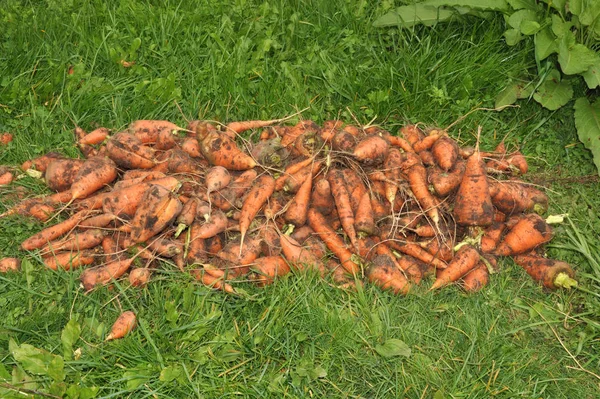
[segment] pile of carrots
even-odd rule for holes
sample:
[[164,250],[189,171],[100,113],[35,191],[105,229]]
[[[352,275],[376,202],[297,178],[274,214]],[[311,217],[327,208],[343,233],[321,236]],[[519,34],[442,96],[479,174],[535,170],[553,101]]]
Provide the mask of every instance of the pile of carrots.
[[[280,120],[235,122],[226,125],[193,120],[184,129],[168,121],[138,120],[119,133],[102,127],[87,133],[76,127],[76,141],[85,159],[69,159],[55,152],[23,163],[22,168],[30,175],[40,175],[54,194],[25,199],[2,214],[32,216],[49,225],[20,244],[23,251],[35,251],[48,269],[84,269],[79,276],[86,292],[127,275],[131,286],[144,286],[158,268],[170,264],[210,287],[236,294],[235,282],[250,281],[263,286],[292,271],[310,269],[348,289],[363,280],[398,294],[407,294],[413,286],[432,278],[431,290],[458,283],[467,292],[476,292],[488,284],[490,274],[498,272],[497,257],[511,256],[532,278],[550,289],[577,285],[570,265],[543,257],[543,245],[553,237],[552,227],[539,215],[547,210],[548,199],[545,193],[520,180],[528,167],[525,157],[518,151],[508,152],[502,143],[492,153],[461,146],[443,130],[406,125],[396,135],[376,126],[360,127],[333,120],[320,125],[304,120],[293,126],[282,125]],[[9,257],[0,261],[1,271],[19,269],[19,259]]]

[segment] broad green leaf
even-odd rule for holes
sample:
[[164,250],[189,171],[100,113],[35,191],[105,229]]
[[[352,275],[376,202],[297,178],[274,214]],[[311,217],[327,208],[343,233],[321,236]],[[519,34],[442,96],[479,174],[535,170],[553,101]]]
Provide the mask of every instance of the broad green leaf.
[[162,369],[161,374],[160,372],[159,380],[163,382],[169,382],[173,381],[179,377],[183,372],[181,365],[177,364],[169,366],[168,366]]
[[508,3],[504,0],[427,0],[422,3],[429,6],[440,7],[446,6],[451,7],[467,7],[473,9],[481,10],[500,11],[508,11]]
[[73,350],[73,346],[75,342],[79,339],[81,331],[81,327],[75,319],[71,319],[66,325],[62,331],[61,336],[61,340],[63,347],[63,354],[64,358],[68,360],[72,359]]
[[515,10],[526,9],[533,10],[537,10],[537,4],[535,0],[507,0],[511,7]]
[[499,108],[504,106],[513,104],[517,101],[518,97],[517,95],[518,91],[518,84],[512,84],[508,86],[498,94],[495,100],[495,108]]
[[568,75],[577,74],[584,72],[598,61],[599,57],[594,51],[582,44],[575,44],[570,47],[570,42],[569,35],[565,35],[562,40],[560,40],[558,47],[558,60],[562,70],[562,72]]
[[519,30],[521,25],[523,21],[538,21],[538,15],[535,11],[524,9],[514,12],[508,19],[508,24],[513,28]]
[[548,4],[555,9],[561,12],[564,12],[567,0],[541,0],[545,3]]
[[538,32],[539,31],[541,27],[539,23],[535,21],[524,21],[521,23],[520,30],[524,35],[532,35]]
[[61,381],[65,378],[64,369],[64,359],[60,356],[54,355],[47,351],[33,347],[32,345],[26,344],[18,345],[11,339],[9,342],[9,349],[16,361],[20,363],[24,370],[34,374],[46,375],[57,381]]
[[590,66],[587,71],[583,72],[582,75],[588,86],[588,88],[593,89],[600,86],[600,62],[596,62],[594,65]]
[[561,81],[557,78],[548,76],[544,82],[538,87],[538,89],[534,95],[534,100],[540,103],[544,107],[550,110],[555,110],[565,105],[573,96],[573,90],[571,84],[565,81]]
[[586,148],[592,152],[594,162],[600,175],[600,101],[596,100],[592,105],[585,97],[583,97],[576,100],[574,107],[575,111],[575,123],[579,139],[583,143]]
[[505,30],[504,35],[507,45],[512,46],[516,45],[523,37],[519,30],[515,29],[510,29],[506,31]]
[[127,390],[133,390],[137,388],[148,381],[153,374],[153,370],[151,365],[148,364],[144,365],[140,365],[134,368],[126,370],[123,375],[123,380],[127,381],[126,382]]
[[535,36],[535,52],[537,60],[541,61],[557,51],[558,47],[556,43],[555,37],[548,27],[538,32]]
[[313,369],[309,369],[308,372],[310,378],[312,379],[316,379],[323,378],[327,377],[327,371],[321,366],[315,366]]
[[530,82],[524,86],[521,84],[517,93],[517,95],[518,99],[525,99],[530,97],[533,93],[534,89],[534,85]]
[[410,357],[411,353],[411,350],[407,344],[401,340],[397,339],[388,339],[384,344],[375,346],[375,351],[380,355],[387,358],[398,356]]
[[421,3],[408,6],[402,6],[397,8],[393,11],[387,13],[376,20],[373,25],[376,27],[399,26],[403,28],[410,28],[416,25],[422,24],[429,26],[436,24],[437,22],[448,21],[457,15],[454,10],[447,10],[425,5]]
[[573,23],[569,21],[564,21],[560,16],[556,14],[552,14],[551,18],[552,22],[552,31],[558,38],[562,38],[573,27]]
[[569,0],[569,10],[573,15],[577,15],[577,16],[581,15],[581,14],[585,7],[584,2],[585,4],[586,0]]
[[0,363],[0,381],[5,380],[3,381],[8,381],[11,379],[11,375],[2,363]]
[[600,15],[600,1],[594,0],[595,1],[590,1],[586,3],[585,9],[583,10],[579,16],[579,20],[582,25],[587,26],[591,25]]

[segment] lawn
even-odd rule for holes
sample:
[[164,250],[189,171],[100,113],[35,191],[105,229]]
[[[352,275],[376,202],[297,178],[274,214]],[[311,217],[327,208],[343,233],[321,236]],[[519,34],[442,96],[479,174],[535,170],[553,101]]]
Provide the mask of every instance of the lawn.
[[[135,119],[167,119],[182,125],[193,119],[227,121],[282,117],[303,110],[301,117],[319,122],[335,118],[360,124],[377,123],[394,133],[407,121],[445,127],[460,119],[449,131],[452,136],[471,144],[478,125],[483,127],[481,147],[490,151],[502,139],[521,150],[531,162],[530,180],[546,188],[551,199],[549,214],[569,213],[548,250],[550,256],[571,262],[578,272],[580,289],[557,292],[544,291],[509,260],[501,260],[502,269],[482,292],[468,296],[455,287],[428,294],[426,284],[404,298],[368,285],[356,291],[339,290],[315,275],[296,273],[263,290],[238,282],[249,295],[234,298],[198,285],[191,277],[166,264],[145,290],[129,287],[126,282],[85,295],[79,287],[78,272],[52,272],[44,269],[38,258],[18,251],[20,241],[42,228],[40,223],[20,217],[0,218],[0,256],[27,256],[22,272],[0,275],[0,398],[40,397],[97,398],[335,397],[480,398],[593,398],[600,387],[600,268],[598,246],[600,202],[596,172],[589,153],[578,143],[570,105],[554,113],[526,100],[501,112],[472,109],[493,108],[494,98],[510,80],[535,67],[528,42],[509,48],[502,39],[504,19],[466,19],[460,23],[404,30],[372,28],[372,21],[391,7],[392,1],[205,1],[5,0],[0,11],[0,130],[14,133],[14,141],[0,150],[0,164],[15,165],[52,149],[74,157],[81,156],[73,143],[73,125],[89,129],[102,125],[118,131]],[[103,343],[107,328],[122,310],[135,310],[139,319],[139,327],[125,339]],[[6,195],[23,185],[33,195],[47,192],[42,183],[29,176],[0,191]],[[386,357],[387,348],[401,339],[407,346],[400,356]],[[2,199],[2,211],[12,203]]]

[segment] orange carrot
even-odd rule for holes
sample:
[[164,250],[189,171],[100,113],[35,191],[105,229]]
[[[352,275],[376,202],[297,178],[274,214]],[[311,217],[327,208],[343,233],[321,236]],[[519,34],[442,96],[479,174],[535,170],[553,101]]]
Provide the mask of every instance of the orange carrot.
[[406,295],[410,289],[410,284],[404,274],[396,267],[395,260],[389,255],[382,254],[375,257],[371,265],[367,270],[367,276],[368,280],[385,290],[390,289],[395,294],[399,294]]
[[373,165],[382,163],[386,158],[389,148],[389,142],[377,135],[371,135],[362,140],[355,146],[353,154],[356,159],[361,162],[368,165]]
[[80,223],[78,227],[83,228],[102,228],[107,226],[118,218],[116,215],[109,213],[102,213],[102,214],[88,218],[84,220]]
[[306,179],[309,175],[316,176],[320,169],[322,165],[322,161],[316,161],[311,164],[307,166],[299,171],[293,174],[286,179],[283,188],[283,190],[290,193],[296,193],[302,184]]
[[321,178],[315,181],[310,201],[311,206],[324,215],[329,215],[332,211],[334,207],[334,202],[333,197],[331,193],[331,187],[328,179]]
[[322,262],[310,249],[304,247],[294,239],[292,237],[280,234],[280,242],[283,255],[291,264],[301,270],[308,268],[318,269]]
[[222,133],[216,132],[211,132],[201,141],[201,151],[204,157],[209,161],[211,165],[218,166],[222,166],[230,170],[244,170],[251,169],[256,166],[256,162],[248,155],[238,148],[235,142],[230,138]]
[[398,264],[400,268],[413,283],[418,284],[422,281],[422,279],[434,274],[436,269],[433,267],[424,263],[417,259],[407,255],[405,255],[398,260]]
[[458,158],[459,154],[459,148],[456,142],[449,137],[445,136],[437,140],[433,145],[431,151],[436,163],[443,171],[447,171],[452,169]]
[[130,271],[129,276],[129,281],[132,287],[143,287],[147,285],[150,279],[152,272],[151,268],[142,267],[136,268]]
[[422,164],[416,164],[405,171],[413,194],[422,208],[427,214],[436,227],[439,226],[440,220],[440,216],[437,203],[434,197],[429,191],[427,181],[426,170]]
[[84,163],[84,160],[74,159],[56,159],[49,163],[46,169],[44,177],[46,185],[53,191],[61,192],[69,189],[74,181],[81,167]]
[[167,239],[156,239],[151,241],[148,245],[148,249],[154,252],[156,256],[160,256],[168,258],[171,258],[182,252],[183,252],[182,247],[178,242]]
[[547,210],[548,204],[548,197],[542,192],[532,187],[526,186],[516,181],[492,181],[490,184],[490,193],[493,205],[502,212],[508,215],[529,211],[534,211],[537,213],[543,213]]
[[289,164],[286,169],[276,180],[276,190],[278,191],[283,189],[288,178],[293,175],[297,173],[306,167],[312,164],[314,160],[313,158],[306,158],[294,163]]
[[494,216],[494,208],[490,197],[488,180],[480,154],[477,150],[473,155],[468,158],[463,179],[458,190],[454,207],[453,213],[456,223],[460,225],[475,226],[488,226],[492,224]]
[[385,197],[391,205],[394,203],[398,190],[398,186],[396,183],[402,179],[401,172],[401,167],[403,158],[403,154],[398,149],[394,148],[389,150],[388,155],[384,163],[384,171],[386,179],[384,182],[385,188]]
[[354,226],[354,213],[353,213],[349,195],[345,184],[343,175],[341,171],[337,169],[330,169],[327,178],[331,186],[331,189],[339,218],[343,228],[354,247],[357,248],[357,235]]
[[239,198],[249,190],[256,179],[258,175],[257,170],[251,169],[244,172],[236,178],[233,181],[230,186],[234,191],[237,198]]
[[277,277],[280,277],[289,273],[290,269],[286,261],[280,256],[270,256],[264,257],[257,258],[251,268],[257,275],[252,279],[257,282],[261,286],[268,285],[273,283]]
[[21,248],[28,251],[40,248],[47,243],[67,233],[79,224],[87,215],[88,211],[84,210],[77,213],[68,219],[62,222],[47,228],[23,241]]
[[437,168],[429,168],[428,180],[432,185],[436,195],[444,197],[455,191],[460,185],[463,179],[464,173],[465,173],[466,163],[462,161],[456,163],[454,169],[448,172],[445,172]]
[[154,151],[149,147],[143,145],[141,141],[132,136],[125,133],[119,133],[111,138],[106,145],[108,156],[118,165],[126,169],[148,169],[155,166],[154,157]]
[[158,150],[163,150],[163,151],[171,149],[178,145],[176,139],[175,131],[163,129],[158,134],[158,138],[155,144],[154,143],[154,148]]
[[355,171],[349,168],[345,168],[341,170],[343,175],[345,185],[349,195],[352,208],[353,212],[356,212],[362,199],[364,194],[367,193],[367,189],[365,185],[361,179]]
[[230,137],[235,138],[236,134],[238,134],[248,130],[263,128],[277,123],[282,120],[276,119],[274,120],[253,120],[243,121],[231,122],[225,126],[225,131]]
[[564,288],[568,288],[578,285],[574,278],[575,274],[570,265],[565,262],[541,257],[534,254],[528,255],[518,255],[513,258],[515,262],[520,266],[536,281],[540,283],[545,287],[551,289]]
[[18,258],[14,258],[10,257],[8,258],[4,258],[0,260],[0,273],[5,273],[15,271],[19,271],[20,269],[21,262]]
[[136,315],[131,311],[126,311],[119,316],[111,328],[111,332],[105,339],[105,341],[122,338],[134,329],[136,325]]
[[369,235],[378,235],[378,230],[374,219],[374,215],[370,196],[368,192],[365,192],[358,206],[355,216],[354,224],[357,231]]
[[391,146],[400,148],[401,149],[406,152],[415,152],[410,142],[404,138],[397,136],[390,135],[387,138],[390,143]]
[[490,253],[494,251],[498,245],[502,237],[502,235],[506,227],[506,223],[495,222],[484,230],[485,232],[481,239],[480,249],[482,253]]
[[105,234],[100,229],[89,229],[91,230],[86,230],[80,233],[73,233],[64,239],[59,241],[52,241],[40,249],[41,253],[57,252],[62,251],[75,251],[93,248],[101,244]]
[[344,130],[345,131],[340,131],[336,133],[331,142],[333,149],[340,152],[353,152],[354,149],[357,143],[357,137],[348,132]]
[[553,236],[552,228],[537,214],[527,214],[520,219],[509,231],[493,253],[499,256],[506,256],[520,254],[528,252],[545,243],[551,240]]
[[242,207],[240,216],[239,225],[241,236],[240,252],[242,249],[246,233],[250,225],[262,207],[273,194],[275,189],[275,180],[269,175],[262,175],[256,182],[248,194],[246,199]]
[[242,252],[242,243],[237,241],[232,241],[225,245],[221,251],[216,256],[222,260],[229,262],[230,266],[224,267],[228,272],[228,273],[235,277],[249,273],[249,265],[253,263],[262,253],[262,240],[251,236],[245,243]]
[[108,128],[100,127],[87,134],[79,139],[78,142],[79,144],[88,145],[92,145],[101,144],[108,136],[110,132]]
[[127,259],[117,260],[102,266],[86,269],[83,272],[80,276],[80,280],[86,292],[90,291],[99,285],[105,285],[122,276],[130,267],[133,261],[132,257]]
[[307,214],[309,206],[312,187],[312,176],[310,173],[288,205],[288,207],[284,215],[284,219],[288,222],[297,226],[303,226],[306,222]]
[[62,252],[42,257],[44,265],[53,270],[58,270],[58,268],[66,270],[72,270],[85,265],[88,265],[94,262],[96,258],[93,251],[85,250],[87,251],[75,252]]
[[197,197],[194,197],[184,204],[181,211],[176,220],[177,224],[177,229],[174,235],[176,239],[181,233],[184,230],[189,226],[190,226],[195,219],[199,205],[199,201]]
[[200,145],[197,139],[193,137],[188,137],[181,142],[181,149],[190,156],[194,158],[199,158],[203,157],[201,152],[200,149]]
[[413,257],[427,264],[431,264],[438,269],[445,269],[448,265],[438,258],[428,252],[415,243],[408,243],[397,246],[392,244],[394,242],[388,242],[389,245],[395,247],[399,251],[405,254]]
[[21,169],[25,171],[33,167],[36,170],[43,173],[45,172],[49,163],[54,160],[64,158],[64,156],[59,153],[55,152],[50,152],[42,156],[35,158],[30,161],[27,161],[21,165]]
[[105,236],[101,244],[105,257],[108,262],[112,262],[118,260],[119,256],[120,248],[118,244],[117,240],[115,240],[114,236]]
[[202,263],[206,260],[207,256],[206,249],[206,243],[205,239],[200,237],[199,233],[202,227],[202,226],[198,221],[194,221],[190,226],[189,237],[189,245],[187,249],[187,255],[185,259],[188,264],[193,264]]
[[461,247],[456,253],[452,261],[448,266],[448,267],[438,272],[436,280],[429,290],[434,290],[440,288],[458,280],[472,270],[478,265],[480,258],[479,252],[475,248],[468,244]]
[[160,120],[138,120],[131,123],[127,131],[145,144],[150,143],[155,143],[158,139],[160,132],[164,130],[170,132],[176,130],[181,130],[178,126],[168,121]]
[[229,284],[224,281],[225,273],[217,269],[215,270],[221,272],[220,274],[216,275],[215,271],[211,270],[209,273],[205,266],[205,269],[200,269],[192,270],[192,275],[198,280],[202,282],[205,286],[226,292],[230,294],[235,294],[236,292],[234,288]]
[[141,205],[138,208],[131,223],[132,228],[131,237],[137,243],[144,242],[161,231],[168,225],[174,221],[181,211],[183,206],[180,200],[169,191],[163,187],[154,185],[143,196]]
[[225,187],[229,184],[231,180],[231,176],[229,172],[224,167],[220,166],[214,166],[207,171],[205,177],[205,181],[208,193],[219,190]]
[[430,131],[428,136],[425,137],[417,142],[412,144],[413,149],[418,153],[424,151],[429,150],[437,140],[442,136],[442,132],[435,130]]
[[483,288],[488,285],[489,281],[489,272],[486,265],[482,262],[479,262],[477,267],[476,267],[462,278],[462,287],[465,291],[470,293],[479,291]]
[[311,207],[308,212],[308,221],[309,225],[332,252],[340,261],[345,270],[354,275],[360,272],[360,266],[352,260],[352,252],[347,249],[343,241],[329,225],[323,215]]
[[0,144],[3,145],[8,145],[13,139],[13,135],[7,132],[0,134]]
[[222,232],[227,228],[228,220],[226,215],[220,210],[216,210],[211,213],[208,219],[204,223],[200,225],[194,235],[196,238],[207,239],[215,236]]
[[415,125],[408,125],[401,128],[400,132],[404,137],[411,145],[412,146],[416,143],[423,139],[425,137],[422,131]]
[[87,159],[78,172],[71,186],[71,193],[72,199],[84,198],[89,196],[108,184],[109,184],[117,178],[117,171],[115,163],[108,158],[96,157]]

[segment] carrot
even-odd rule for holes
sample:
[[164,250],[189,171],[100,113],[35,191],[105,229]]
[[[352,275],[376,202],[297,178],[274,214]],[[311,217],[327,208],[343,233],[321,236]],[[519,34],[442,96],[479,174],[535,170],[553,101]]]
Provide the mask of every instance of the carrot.
[[240,150],[232,139],[221,133],[213,132],[207,134],[200,144],[200,148],[203,155],[211,165],[218,166],[222,166],[230,170],[246,170],[251,169],[257,165],[255,161],[251,157]]
[[283,255],[291,264],[301,270],[308,268],[313,268],[318,269],[322,262],[310,249],[304,247],[294,239],[292,237],[280,234],[280,242]]
[[347,249],[343,241],[329,225],[323,215],[311,207],[308,212],[308,221],[309,225],[332,252],[340,261],[345,270],[354,275],[360,271],[360,266],[352,260],[352,252]]
[[312,188],[312,176],[310,173],[290,202],[284,215],[284,219],[288,222],[297,226],[303,226],[306,222]]
[[13,139],[13,135],[7,132],[0,134],[0,144],[3,145],[8,145]]
[[205,177],[205,182],[208,192],[209,193],[220,190],[230,184],[231,176],[227,169],[221,166],[214,166],[207,171]]
[[153,147],[158,150],[163,150],[163,151],[171,149],[177,146],[178,144],[176,140],[176,135],[173,133],[176,131],[164,129],[158,133],[158,137],[156,142]]
[[345,131],[338,131],[334,136],[331,142],[333,149],[340,152],[345,152],[352,153],[357,143],[357,138],[350,133],[344,130]]
[[499,222],[494,222],[493,224],[486,228],[484,234],[481,239],[480,249],[482,253],[490,253],[494,251],[498,245],[502,237],[502,235],[506,227],[506,224]]
[[233,181],[230,186],[233,190],[238,198],[247,192],[252,186],[258,175],[257,170],[251,169],[244,172],[236,178]]
[[[126,181],[130,181],[141,182],[159,179],[166,177],[164,173],[151,170],[139,169],[126,170],[121,177],[120,181],[113,186],[116,188],[117,184],[122,183]],[[127,187],[126,185],[122,187]]]
[[187,254],[185,257],[185,261],[189,264],[193,264],[202,263],[207,259],[206,243],[205,239],[199,236],[199,232],[202,226],[198,221],[194,221],[190,226],[189,235],[189,245],[187,249]]
[[401,128],[400,132],[404,137],[411,145],[412,146],[416,143],[420,141],[425,137],[422,131],[415,125],[408,125]]
[[480,257],[479,253],[475,248],[468,244],[461,247],[456,253],[452,261],[448,265],[448,267],[438,272],[436,280],[429,290],[434,290],[440,288],[458,280],[472,270],[478,265]]
[[438,234],[437,233],[434,227],[428,224],[423,224],[425,225],[418,225],[414,230],[415,233],[420,237],[424,237],[429,238],[434,237]]
[[492,181],[490,184],[490,193],[492,202],[495,207],[507,215],[530,211],[534,211],[537,213],[543,213],[547,210],[548,204],[548,197],[542,192],[532,187],[526,186],[519,182],[511,181]]
[[453,257],[453,247],[454,243],[451,235],[444,237],[436,236],[428,242],[424,242],[419,243],[426,251],[445,262],[450,262]]
[[21,165],[21,169],[25,171],[33,167],[36,170],[40,172],[45,173],[46,169],[50,162],[54,160],[64,158],[62,154],[55,152],[49,152],[44,155],[25,162]]
[[262,207],[273,194],[275,190],[275,181],[270,175],[261,175],[255,183],[248,194],[246,199],[243,204],[239,222],[241,237],[240,251],[242,250],[245,236],[250,225]]
[[9,258],[4,258],[0,260],[0,273],[5,273],[15,271],[15,272],[20,270],[21,261],[17,258],[7,257]]
[[407,176],[409,184],[413,194],[422,208],[427,214],[433,223],[438,227],[440,222],[440,216],[437,203],[433,195],[429,192],[425,167],[421,164],[415,164],[407,170],[405,172]]
[[106,140],[110,132],[108,128],[100,127],[87,134],[79,139],[77,143],[84,145],[92,145],[101,144],[105,140]]
[[424,151],[431,149],[434,144],[442,135],[441,131],[435,130],[429,131],[429,135],[423,138],[417,142],[412,144],[413,149],[418,153]]
[[389,289],[395,294],[406,295],[410,289],[410,284],[404,274],[396,267],[395,260],[389,255],[382,254],[375,257],[371,265],[367,270],[367,276],[368,280],[385,290]]
[[372,165],[381,164],[386,158],[389,148],[389,143],[383,138],[377,135],[371,135],[360,141],[355,147],[353,153],[354,157],[359,161],[367,165]]
[[433,145],[431,149],[431,152],[434,158],[436,164],[444,171],[448,171],[453,168],[458,158],[459,154],[459,148],[456,142],[449,137],[445,136],[438,139]]
[[431,266],[424,263],[417,259],[407,255],[400,258],[397,262],[401,270],[405,273],[409,280],[415,283],[415,284],[419,284],[422,280],[430,275],[434,274],[435,268]]
[[225,245],[223,248],[216,256],[222,260],[229,262],[230,265],[225,268],[232,276],[240,276],[249,272],[249,265],[255,261],[261,254],[262,250],[262,240],[252,237],[250,237],[245,244],[242,252],[242,242],[232,241]]
[[64,251],[75,251],[93,248],[101,244],[105,234],[100,229],[89,229],[91,230],[86,230],[80,233],[73,233],[61,241],[52,241],[40,249],[41,253],[57,252]]
[[199,174],[204,170],[204,166],[200,163],[198,159],[194,159],[190,157],[187,153],[179,149],[171,149],[164,154],[168,154],[167,171],[174,174],[180,173]]
[[261,286],[272,284],[276,278],[287,274],[291,271],[286,261],[280,256],[270,256],[266,257],[261,257],[256,259],[250,269],[257,275],[252,279],[255,281]]
[[131,311],[126,311],[120,315],[112,326],[110,334],[105,338],[105,341],[122,338],[134,329],[136,325],[136,315]]
[[115,163],[108,158],[96,157],[87,159],[78,172],[71,186],[71,195],[73,200],[87,197],[94,193],[117,178],[117,171]]
[[426,166],[434,166],[435,164],[435,160],[433,154],[429,151],[425,150],[418,153],[419,158],[421,159],[421,163]]
[[221,211],[217,210],[212,212],[208,218],[204,223],[200,225],[195,233],[195,238],[207,239],[213,237],[226,230],[228,222],[227,216]]
[[87,251],[75,252],[62,252],[42,257],[44,265],[53,270],[58,270],[59,267],[65,270],[72,270],[85,265],[88,265],[94,262],[96,258],[93,251],[85,250]]
[[428,180],[432,185],[436,195],[444,197],[455,191],[460,185],[463,179],[466,167],[466,162],[461,161],[456,163],[454,169],[448,172],[445,172],[437,168],[429,168]]
[[19,209],[12,209],[7,212],[8,214],[15,213],[26,216],[30,216],[35,218],[40,221],[44,222],[47,221],[54,212],[54,206],[48,203],[42,202],[39,200],[35,199],[27,204],[25,208]]
[[455,201],[453,213],[456,223],[460,225],[475,226],[488,226],[492,224],[494,216],[494,208],[491,200],[488,181],[484,166],[479,151],[476,151],[473,155],[469,157],[466,164],[464,177],[459,187]]
[[395,183],[402,179],[401,172],[401,164],[402,166],[404,155],[397,149],[393,148],[388,151],[388,155],[384,162],[384,172],[386,179],[384,182],[385,192],[385,197],[391,205],[394,203],[398,189],[398,185]]
[[235,138],[236,134],[238,134],[248,130],[263,128],[281,122],[281,119],[276,119],[272,120],[253,120],[243,121],[231,122],[225,126],[225,133],[232,138]]
[[178,126],[168,121],[160,120],[138,120],[131,123],[128,129],[128,133],[133,135],[145,144],[150,143],[154,143],[158,140],[160,132],[164,130],[170,132],[177,130],[182,130]]
[[171,258],[182,252],[182,246],[180,243],[167,239],[158,239],[151,241],[148,245],[148,249],[154,252],[156,256],[160,256],[168,258]]
[[374,256],[375,256],[376,252],[374,249],[379,243],[378,237],[370,236],[359,236],[357,240],[358,247],[357,250],[358,255],[365,261],[371,261]]
[[520,254],[528,252],[537,247],[551,240],[553,236],[552,228],[537,214],[527,214],[520,219],[509,231],[493,253],[499,256],[506,256]]
[[117,240],[115,240],[114,236],[105,236],[101,244],[102,249],[108,262],[116,261],[119,257],[120,248],[118,244]]
[[168,190],[160,186],[155,185],[144,194],[141,204],[136,211],[131,223],[132,228],[131,237],[137,243],[144,242],[161,231],[168,225],[174,221],[181,211],[183,206],[180,200]]
[[13,182],[14,177],[13,173],[9,171],[5,171],[4,173],[0,172],[0,186],[8,185],[9,184]]
[[197,139],[193,137],[188,137],[183,140],[180,145],[182,151],[183,151],[193,158],[199,158],[203,157],[203,156],[200,150],[200,145]]
[[387,138],[391,146],[400,148],[401,149],[406,152],[415,152],[410,142],[404,138],[397,136],[390,135]]
[[132,287],[143,287],[147,285],[150,279],[152,272],[151,268],[142,267],[136,268],[130,271],[129,276],[129,281]]
[[215,256],[217,253],[223,249],[223,240],[220,235],[215,235],[217,236],[212,237],[206,241],[206,250],[207,254],[211,256]]
[[195,219],[199,205],[199,201],[197,197],[194,197],[184,204],[181,211],[176,220],[177,224],[177,229],[173,236],[176,238],[189,226],[190,226]]
[[356,229],[359,233],[364,233],[368,235],[377,235],[378,231],[377,226],[374,219],[374,215],[370,196],[368,192],[365,192],[357,209],[354,220],[354,225]]
[[29,251],[40,248],[47,243],[67,233],[79,224],[86,216],[88,211],[86,209],[75,214],[68,219],[62,222],[47,228],[23,241],[20,247],[24,250]]
[[298,228],[295,228],[293,232],[290,234],[290,237],[297,241],[299,244],[303,244],[308,238],[314,236],[314,231],[310,226],[306,225],[305,225]]
[[290,193],[296,193],[302,184],[306,179],[309,175],[316,176],[320,169],[322,165],[322,161],[314,161],[314,162],[297,172],[287,178],[284,183],[283,190]]
[[324,215],[329,215],[332,211],[334,206],[334,202],[333,197],[331,193],[331,187],[328,179],[321,178],[316,180],[313,186],[313,190],[311,194],[310,202],[311,206]]
[[78,227],[83,228],[102,228],[107,226],[117,219],[117,216],[111,213],[102,213],[102,214],[88,218],[84,220],[80,223]]
[[306,158],[294,163],[288,164],[285,170],[276,180],[276,191],[279,191],[283,189],[288,178],[293,175],[299,172],[306,167],[312,164],[314,160],[313,158]]
[[387,244],[394,247],[399,251],[405,254],[413,257],[427,264],[431,264],[438,269],[445,269],[448,265],[438,258],[419,246],[419,244],[413,243],[407,243],[400,245],[394,245],[394,241],[391,241]]
[[129,135],[126,133],[119,133],[111,138],[106,145],[108,155],[116,164],[125,169],[148,169],[155,166],[154,157],[154,151],[149,147],[143,145],[141,141],[134,136]]
[[483,288],[488,285],[489,281],[489,272],[487,266],[483,262],[479,262],[477,266],[471,271],[466,274],[462,279],[462,287],[465,291],[470,293],[479,291]]
[[346,125],[342,130],[350,134],[355,137],[358,137],[363,135],[364,133],[363,129],[359,127],[352,125]]
[[46,169],[44,177],[46,185],[53,191],[61,192],[69,189],[74,181],[80,169],[84,162],[83,160],[75,159],[55,159],[49,163]]
[[116,260],[105,265],[87,269],[84,270],[80,276],[80,280],[86,292],[90,291],[99,285],[105,285],[122,276],[130,267],[133,261],[133,258],[126,258],[128,259]]
[[216,271],[220,271],[222,274],[214,275],[218,274],[211,270],[209,273],[205,265],[205,269],[196,270],[192,270],[191,274],[198,280],[202,282],[206,287],[224,291],[230,294],[235,294],[236,292],[234,288],[229,284],[224,281],[225,273],[217,269]]
[[540,283],[545,287],[550,289],[565,288],[570,288],[578,285],[574,278],[575,274],[570,265],[565,262],[541,257],[534,254],[528,255],[522,255],[514,256],[514,261],[520,266],[536,281]]
[[354,224],[355,219],[350,200],[349,194],[344,181],[343,173],[338,169],[331,169],[328,174],[327,178],[330,184],[332,193],[340,221],[344,230],[348,236],[352,244],[357,248],[357,236]]
[[349,194],[353,212],[356,212],[362,199],[363,195],[367,192],[367,188],[361,179],[355,171],[349,168],[343,168],[342,172],[346,188]]

